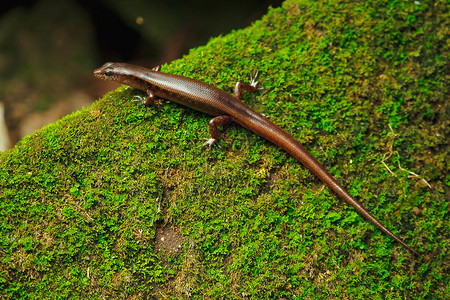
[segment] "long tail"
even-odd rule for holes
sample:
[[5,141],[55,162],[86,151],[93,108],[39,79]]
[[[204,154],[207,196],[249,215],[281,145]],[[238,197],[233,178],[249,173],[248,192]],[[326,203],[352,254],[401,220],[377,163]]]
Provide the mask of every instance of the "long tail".
[[241,125],[273,143],[290,154],[300,162],[327,185],[330,189],[351,206],[355,208],[361,215],[377,227],[383,232],[391,237],[398,242],[404,247],[413,253],[419,256],[419,253],[409,246],[383,225],[373,216],[354,198],[338,182],[317,160],[307,149],[282,129],[266,118],[253,110],[250,115],[237,117],[236,121]]

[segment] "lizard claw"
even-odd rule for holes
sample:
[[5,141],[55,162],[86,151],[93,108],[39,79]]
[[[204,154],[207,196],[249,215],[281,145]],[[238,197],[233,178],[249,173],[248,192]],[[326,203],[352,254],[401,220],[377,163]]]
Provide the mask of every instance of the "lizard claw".
[[132,98],[138,98],[136,99],[131,100],[134,102],[140,102],[145,105],[148,105],[152,103],[151,100],[149,103],[148,98],[145,98],[138,95],[136,95]]
[[[140,95],[136,95],[134,96],[132,101],[135,102],[142,102],[143,101],[143,97],[139,96]],[[136,98],[138,99],[133,99]]]
[[[213,138],[208,138],[210,139],[205,138],[206,141],[205,142],[201,147],[203,148],[205,146],[209,146],[210,148],[215,144],[217,143],[217,140]],[[221,146],[219,145],[218,145],[219,147]]]
[[254,76],[250,76],[250,84],[251,86],[256,88],[258,84],[258,81],[256,80],[258,76],[259,72],[259,70],[257,70]]
[[132,98],[138,98],[136,99],[131,100],[134,102],[140,102],[145,105],[147,106],[152,105],[154,105],[155,104],[154,99],[149,97],[145,98],[138,95],[136,95]]

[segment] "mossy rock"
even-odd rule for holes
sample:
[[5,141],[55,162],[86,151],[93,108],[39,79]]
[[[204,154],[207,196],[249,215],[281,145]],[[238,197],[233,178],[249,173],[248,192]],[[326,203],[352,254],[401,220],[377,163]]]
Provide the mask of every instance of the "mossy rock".
[[75,298],[82,299],[125,298],[241,298],[245,299],[290,298],[387,298],[392,299],[449,298],[449,224],[448,97],[449,11],[445,1],[372,1],[365,3],[347,3],[340,1],[286,1],[250,27],[211,40],[206,46],[194,49],[183,58],[163,67],[163,71],[199,79],[231,92],[237,80],[245,81],[259,69],[263,90],[245,96],[243,100],[283,128],[302,143],[385,225],[422,254],[415,257],[357,214],[295,160],[272,144],[238,126],[232,126],[223,134],[219,146],[209,151],[198,147],[208,135],[208,115],[164,101],[156,107],[145,107],[131,100],[142,92],[123,87],[81,110],[24,138],[18,145],[0,155],[0,234],[1,238],[0,295],[5,298]]

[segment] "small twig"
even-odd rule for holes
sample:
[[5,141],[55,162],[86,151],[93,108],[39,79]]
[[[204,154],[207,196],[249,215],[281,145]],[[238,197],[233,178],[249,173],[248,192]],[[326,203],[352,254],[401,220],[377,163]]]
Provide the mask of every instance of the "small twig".
[[[389,151],[383,155],[381,162],[385,167],[393,176],[398,176],[387,166],[386,162],[393,154],[394,153],[399,153],[397,151],[393,151],[393,146],[395,138],[399,136],[393,131],[392,127],[389,123],[388,125],[392,134],[392,138],[389,143]],[[403,171],[408,173],[409,174],[408,178],[415,178],[419,179],[427,186],[431,189],[432,188],[430,184],[423,178],[419,175],[415,173],[401,167],[399,160],[398,163],[398,168]]]
[[399,162],[398,163],[399,169],[406,172],[410,174],[409,178],[417,178],[419,179],[427,185],[430,189],[432,188],[430,184],[423,178],[419,177],[421,176],[413,172],[406,169],[402,168]]
[[151,222],[152,223],[154,222],[157,216],[161,211],[161,199],[156,199],[159,200],[158,209],[158,210],[155,214]]
[[381,162],[385,167],[392,175],[396,176],[396,175],[387,165],[384,160],[385,159],[384,156]]

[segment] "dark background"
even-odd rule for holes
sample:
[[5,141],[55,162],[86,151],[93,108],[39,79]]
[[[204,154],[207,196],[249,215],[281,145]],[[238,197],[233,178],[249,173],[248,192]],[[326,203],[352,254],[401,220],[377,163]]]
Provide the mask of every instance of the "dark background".
[[221,1],[199,0],[182,1],[170,0],[153,1],[135,0],[130,1],[110,0],[99,1],[77,0],[60,1],[56,0],[42,0],[38,1],[11,1],[0,5],[0,150],[11,147],[24,136],[69,113],[89,105],[96,99],[117,86],[97,79],[92,74],[93,70],[108,61],[126,61],[150,67],[180,58],[192,48],[206,43],[212,37],[228,34],[231,30],[246,27],[266,13],[269,6],[276,7],[281,4],[281,0]]

